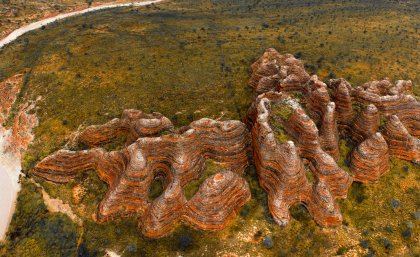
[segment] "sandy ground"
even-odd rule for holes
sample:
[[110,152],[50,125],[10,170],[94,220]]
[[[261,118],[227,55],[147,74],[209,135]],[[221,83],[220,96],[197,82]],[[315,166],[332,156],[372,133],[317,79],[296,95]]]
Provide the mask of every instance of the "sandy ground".
[[15,201],[20,188],[18,181],[21,167],[20,157],[12,153],[5,151],[7,139],[11,132],[4,130],[0,125],[0,240],[3,240],[12,216],[14,211]]
[[53,17],[41,20],[27,25],[15,30],[6,37],[0,41],[0,49],[11,42],[15,40],[22,35],[30,31],[38,29],[44,26],[53,22],[73,16],[80,15],[86,13],[100,10],[121,7],[142,6],[163,1],[161,0],[155,0],[153,1],[135,2],[123,4],[113,4],[96,6],[84,9],[63,14],[58,15]]

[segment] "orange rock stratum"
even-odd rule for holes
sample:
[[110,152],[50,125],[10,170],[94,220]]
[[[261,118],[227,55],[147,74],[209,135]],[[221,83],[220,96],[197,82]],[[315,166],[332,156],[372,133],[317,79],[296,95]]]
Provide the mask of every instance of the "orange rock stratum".
[[[242,176],[249,163],[253,163],[256,167],[260,184],[268,193],[269,209],[277,224],[286,225],[290,218],[289,209],[293,205],[302,203],[320,226],[335,226],[341,224],[342,218],[336,199],[346,198],[348,189],[352,182],[375,183],[389,168],[389,156],[419,163],[420,104],[411,94],[412,81],[398,81],[394,84],[387,80],[369,82],[356,88],[342,78],[324,82],[306,72],[302,62],[289,54],[283,56],[273,49],[268,49],[252,66],[253,73],[250,82],[255,92],[253,101],[243,122],[237,121],[219,121],[204,119],[192,122],[189,126],[175,129],[169,119],[158,113],[148,114],[134,110],[126,110],[120,119],[115,119],[105,124],[88,127],[76,137],[76,141],[89,146],[87,150],[78,151],[60,150],[35,165],[34,174],[53,182],[62,183],[68,182],[79,173],[92,169],[96,170],[100,178],[108,184],[108,192],[98,207],[95,217],[97,222],[104,222],[126,216],[139,216],[139,227],[144,235],[155,238],[162,237],[171,232],[178,223],[185,222],[198,229],[211,230],[223,229],[239,210],[252,197],[246,180]],[[206,159],[211,159],[220,165],[220,171],[205,180],[191,199],[187,199],[184,192],[189,183],[200,178],[204,172]],[[350,174],[337,164],[340,154],[339,139],[346,139],[355,145],[347,157]],[[120,134],[127,134],[127,142],[121,150],[109,152],[100,147]],[[164,178],[162,194],[155,199],[149,197],[150,188],[158,176]],[[285,132],[287,141],[277,140],[278,128],[271,125],[272,120],[280,124]],[[272,109],[279,104],[290,111],[287,115],[280,115]],[[308,173],[313,177],[313,181],[308,180]]]

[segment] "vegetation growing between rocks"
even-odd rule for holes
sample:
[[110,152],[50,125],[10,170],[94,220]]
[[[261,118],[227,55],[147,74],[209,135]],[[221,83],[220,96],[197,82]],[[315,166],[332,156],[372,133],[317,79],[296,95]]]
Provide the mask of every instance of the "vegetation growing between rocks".
[[290,140],[290,138],[284,126],[284,124],[289,118],[292,114],[293,113],[293,109],[285,102],[275,102],[271,104],[270,116],[269,119],[269,124],[273,131],[274,135],[275,138],[278,145],[285,143]]
[[[81,125],[100,124],[121,115],[122,110],[130,108],[161,112],[180,127],[202,117],[226,119],[241,119],[248,107],[253,93],[246,85],[251,73],[249,66],[267,47],[274,47],[282,53],[293,53],[304,61],[307,70],[312,74],[317,73],[321,78],[344,77],[356,86],[371,79],[412,79],[417,86],[420,82],[419,71],[420,51],[415,51],[419,38],[420,10],[414,1],[288,1],[214,1],[171,0],[151,7],[109,10],[69,19],[28,34],[0,51],[0,81],[18,73],[27,72],[26,90],[16,104],[42,96],[36,112],[41,121],[35,132],[35,141],[23,158],[24,173],[30,176],[34,165],[40,160],[64,145],[70,135]],[[378,256],[404,254],[412,257],[420,252],[417,240],[420,234],[418,217],[420,193],[418,185],[420,178],[419,166],[404,161],[392,159],[392,169],[378,184],[370,185],[352,184],[348,200],[339,201],[344,219],[343,226],[336,229],[323,229],[316,225],[302,206],[293,207],[291,224],[283,228],[275,224],[267,209],[267,196],[257,181],[254,167],[249,167],[246,175],[253,197],[227,229],[217,232],[197,231],[181,225],[168,238],[153,240],[142,237],[135,217],[98,225],[92,221],[92,216],[107,187],[92,171],[78,177],[70,183],[57,185],[36,179],[52,197],[58,197],[71,206],[84,223],[79,229],[66,216],[48,212],[35,185],[27,179],[22,179],[22,189],[6,245],[0,245],[0,256],[25,256],[28,252],[40,256],[62,256],[57,250],[62,248],[66,256],[103,256],[107,248],[125,256],[212,256],[230,253],[269,256],[296,256],[350,254],[363,255],[374,254]],[[345,168],[345,159],[351,150],[350,144],[341,142],[340,167]],[[79,184],[87,189],[79,203],[74,203],[73,188]],[[274,245],[269,249],[261,243],[269,235]],[[108,150],[118,149],[118,144],[110,144]],[[414,93],[419,96],[419,87],[415,86]]]
[[213,160],[209,160],[207,161],[206,162],[206,168],[203,173],[202,173],[198,179],[191,182],[186,186],[184,192],[187,199],[188,200],[192,198],[199,189],[200,185],[208,178],[213,175],[222,170],[222,169],[219,165],[215,164]]

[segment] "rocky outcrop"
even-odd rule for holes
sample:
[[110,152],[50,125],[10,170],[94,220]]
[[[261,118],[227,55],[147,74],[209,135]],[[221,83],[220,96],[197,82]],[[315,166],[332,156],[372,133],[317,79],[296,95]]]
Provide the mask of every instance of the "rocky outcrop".
[[379,115],[397,115],[411,135],[416,137],[420,137],[420,103],[411,94],[413,85],[411,81],[398,80],[394,86],[388,79],[380,81],[374,81],[366,83],[362,86],[354,88],[347,82],[343,79],[337,79],[328,81],[328,86],[332,92],[332,97],[337,106],[337,120],[339,125],[348,125],[352,123],[353,119],[352,103],[359,105],[366,106],[373,105],[377,108]]
[[11,152],[20,158],[22,153],[32,141],[33,137],[32,132],[33,128],[38,125],[38,121],[36,115],[32,113],[39,98],[35,101],[26,102],[21,104],[16,102],[18,94],[22,87],[24,76],[23,74],[17,74],[1,82],[0,83],[0,136],[6,133],[6,129],[2,126],[6,126],[10,128],[6,139],[7,143],[5,149],[7,152]]
[[398,80],[396,83],[396,85],[390,88],[388,93],[391,95],[407,94],[411,94],[412,92],[412,88],[413,86],[412,81]]
[[35,114],[29,114],[35,107],[35,102],[30,104],[28,103],[21,105],[13,119],[13,123],[12,124],[10,137],[8,139],[8,145],[7,150],[12,152],[16,154],[20,157],[22,152],[26,150],[29,144],[32,142],[33,138],[32,129],[38,125],[38,120]]
[[251,197],[249,188],[245,179],[230,171],[223,171],[212,176],[206,179],[195,195],[188,201],[186,200],[180,183],[177,180],[170,184],[170,188],[164,192],[164,196],[151,203],[150,207],[147,209],[142,222],[142,230],[144,235],[154,238],[161,237],[171,232],[177,224],[182,221],[188,222],[198,229],[207,230],[216,230],[223,229],[245,203],[249,201]]
[[[345,198],[351,182],[349,175],[339,168],[331,156],[324,152],[320,147],[318,131],[314,123],[304,112],[300,105],[287,95],[282,93],[261,94],[257,100],[257,106],[258,114],[252,129],[252,135],[254,150],[254,159],[260,183],[268,192],[269,208],[274,218],[278,224],[283,225],[289,221],[289,208],[295,204],[304,204],[317,223],[324,226],[336,225],[341,223],[341,215],[335,202],[335,198]],[[298,149],[292,141],[281,144],[275,140],[273,131],[269,124],[268,119],[270,115],[270,105],[280,101],[288,105],[294,111],[284,123],[285,127],[290,136],[296,140]],[[311,186],[306,178],[306,172],[312,172],[316,181]],[[302,157],[310,161],[310,171],[304,170]]]
[[[270,211],[278,224],[285,225],[289,219],[289,208],[294,204],[303,204],[319,225],[328,226],[340,224],[342,218],[335,199],[346,197],[348,188],[353,180],[368,183],[377,182],[381,176],[390,169],[388,156],[392,156],[418,162],[419,153],[418,146],[420,107],[416,99],[410,95],[412,85],[411,81],[398,81],[395,85],[388,80],[369,82],[357,88],[353,88],[350,83],[342,79],[329,80],[326,85],[314,75],[303,85],[288,88],[277,86],[258,87],[258,82],[267,76],[262,71],[269,70],[264,65],[274,59],[277,53],[270,48],[253,66],[253,74],[251,84],[257,95],[244,120],[252,132],[254,159],[260,183],[268,193],[268,202]],[[339,134],[346,136],[351,135],[352,140],[346,139],[349,145],[356,145],[348,158],[348,162],[352,177],[335,162],[340,159],[338,127],[344,130]],[[279,114],[271,108],[280,101],[294,111],[288,117],[271,117]],[[287,131],[288,142],[277,140],[277,136],[279,129]],[[315,180],[311,185],[305,177],[305,172],[311,172]],[[271,124],[270,119],[282,122],[282,126]],[[305,170],[302,163],[307,163],[309,170]],[[289,93],[297,95],[295,99],[286,94]],[[281,65],[272,71],[282,70]],[[383,130],[384,136],[378,132]],[[380,122],[388,115],[384,122]]]
[[126,144],[128,145],[134,142],[138,137],[157,136],[160,132],[172,129],[174,128],[170,120],[159,113],[147,114],[138,110],[125,110],[120,118],[116,118],[103,125],[95,125],[87,127],[76,139],[76,141],[83,143],[89,147],[100,146],[112,140],[120,134],[127,134],[127,140]]
[[[75,152],[66,150],[62,150],[46,158],[35,167],[34,174],[54,182],[61,183],[67,182],[75,177],[79,173],[94,168],[101,179],[109,185],[109,190],[98,207],[95,219],[99,222],[105,222],[121,217],[133,215],[139,215],[142,232],[148,237],[161,237],[171,232],[175,225],[181,221],[188,222],[201,229],[207,229],[211,230],[223,228],[234,215],[250,198],[250,191],[246,182],[241,176],[248,163],[249,139],[245,125],[238,121],[228,121],[220,122],[208,119],[202,119],[192,123],[180,133],[175,133],[158,137],[140,137],[133,143],[119,151],[111,152],[98,148]],[[205,180],[198,191],[188,202],[184,193],[185,187],[194,180],[198,179],[205,169],[205,159],[212,159],[221,165],[225,170]],[[164,176],[164,192],[154,200],[149,199],[150,187],[157,176]],[[104,132],[104,126],[89,127],[82,135],[91,138],[103,138],[95,136]],[[145,115],[139,115],[140,122],[133,120],[128,124],[150,124],[143,121]],[[109,122],[106,126],[107,131],[111,131]],[[114,121],[115,127],[121,124]],[[162,124],[154,120],[153,124]],[[137,128],[144,129],[143,125]]]
[[386,117],[384,132],[385,130],[384,136],[388,145],[390,155],[405,160],[419,162],[420,160],[420,140],[410,135],[407,130],[396,115],[390,115]]
[[317,76],[313,75],[309,81],[305,89],[306,107],[307,113],[316,124],[320,123],[324,114],[330,101],[330,97],[327,88],[326,84],[319,80]]
[[255,93],[259,94],[270,91],[288,91],[299,90],[309,79],[309,75],[305,71],[303,63],[292,55],[291,54],[281,55],[273,48],[269,48],[265,52],[252,66],[253,73],[249,83],[254,89]]
[[352,138],[357,142],[361,142],[365,139],[369,137],[378,131],[380,123],[380,118],[378,110],[374,104],[370,104],[358,114],[353,122],[353,125],[351,131]]
[[388,147],[386,142],[381,133],[377,132],[361,143],[353,152],[351,156],[350,169],[352,171],[355,181],[359,181],[365,183],[370,183],[377,182],[382,174],[389,171],[389,160]]
[[320,129],[320,140],[321,148],[331,156],[333,157],[336,162],[339,158],[339,144],[338,146],[339,138],[335,110],[336,110],[334,102],[330,102],[327,106],[325,113],[323,116],[322,123]]
[[351,94],[352,90],[351,84],[343,79],[337,79],[335,80],[330,80],[328,84],[329,89],[332,91],[332,98],[336,105],[336,109],[337,123],[345,127],[349,127],[352,123],[354,118],[354,113]]
[[383,79],[385,80],[379,81],[372,81],[365,83],[362,87],[364,91],[373,93],[374,94],[383,96],[390,95],[400,95],[411,94],[412,92],[412,86],[413,86],[411,81],[399,80],[395,83],[395,85],[387,78]]
[[368,92],[379,95],[386,95],[393,86],[391,82],[388,78],[383,79],[385,80],[379,81],[370,81],[362,85],[362,88],[367,92]]
[[358,87],[352,90],[352,95],[356,101],[364,105],[372,104],[376,106],[378,110],[381,114],[393,114],[398,115],[401,113],[406,113],[407,110],[412,111],[419,112],[419,104],[417,100],[411,95],[404,94],[384,95],[377,94],[364,89],[363,87]]
[[[96,217],[97,222],[105,222],[121,217],[135,215],[139,217],[140,228],[144,235],[154,238],[162,237],[171,232],[178,223],[185,222],[198,229],[213,230],[224,228],[237,211],[250,199],[250,190],[242,175],[249,162],[255,164],[260,184],[268,193],[268,207],[275,221],[282,226],[290,220],[290,207],[297,204],[303,204],[317,223],[323,226],[337,226],[343,220],[336,199],[345,198],[352,181],[375,183],[390,169],[389,156],[419,162],[420,106],[416,98],[408,94],[412,89],[412,81],[398,81],[395,85],[387,79],[380,81],[373,81],[356,88],[343,79],[330,80],[326,83],[319,80],[317,76],[310,77],[305,71],[302,63],[291,55],[280,55],[275,49],[268,49],[252,66],[253,73],[249,84],[254,88],[254,99],[243,122],[236,121],[218,121],[202,119],[180,129],[174,129],[172,123],[159,113],[147,114],[140,111],[126,110],[120,119],[115,119],[103,125],[89,127],[76,136],[76,141],[94,148],[82,151],[61,150],[38,163],[34,170],[35,175],[57,183],[68,182],[81,172],[94,168],[101,179],[109,185],[109,191],[98,207]],[[199,179],[205,169],[206,159],[211,159],[220,165],[220,171],[205,180],[192,198],[188,199],[185,190],[192,181]],[[112,140],[122,133],[128,136],[126,144],[120,151],[108,152],[98,147]],[[150,197],[150,188],[158,178],[162,180],[163,191],[155,200]],[[345,140],[352,148],[348,156],[340,155],[339,142]],[[353,175],[347,173],[342,165],[347,165]],[[251,151],[251,141],[253,158],[249,158]]]

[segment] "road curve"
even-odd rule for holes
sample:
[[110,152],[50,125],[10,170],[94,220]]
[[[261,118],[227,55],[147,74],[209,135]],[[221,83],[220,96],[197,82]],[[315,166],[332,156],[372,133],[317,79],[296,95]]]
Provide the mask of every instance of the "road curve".
[[35,30],[41,28],[46,25],[62,19],[83,14],[100,10],[107,9],[122,7],[143,6],[163,1],[164,0],[151,0],[153,1],[135,2],[123,4],[118,4],[102,5],[88,8],[81,10],[58,15],[53,17],[44,19],[39,21],[28,24],[22,27],[15,30],[7,36],[0,40],[0,49],[17,39],[17,38],[30,31]]
[[[8,138],[11,132],[4,129],[0,123],[0,242],[4,240],[7,229],[14,211],[15,203],[20,187],[19,182],[19,177],[21,169],[21,161],[20,157],[12,153],[7,150]],[[100,10],[121,7],[142,6],[163,1],[164,0],[153,0],[155,1],[133,2],[134,3],[104,5],[93,7],[78,11],[71,12],[44,19],[24,26],[15,30],[5,38],[0,40],[0,50],[6,45],[12,42],[27,32],[38,29],[46,25],[66,18]]]

